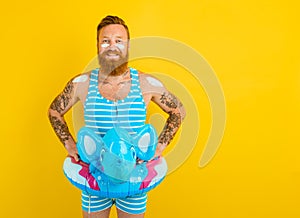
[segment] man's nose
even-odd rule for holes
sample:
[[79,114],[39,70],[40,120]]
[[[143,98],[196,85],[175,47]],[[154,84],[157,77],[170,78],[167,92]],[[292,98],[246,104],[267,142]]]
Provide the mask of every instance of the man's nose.
[[113,51],[118,50],[118,44],[115,42],[110,42],[108,48],[108,49]]
[[117,50],[117,48],[118,48],[116,43],[112,42],[111,44],[110,42],[109,48],[112,50]]

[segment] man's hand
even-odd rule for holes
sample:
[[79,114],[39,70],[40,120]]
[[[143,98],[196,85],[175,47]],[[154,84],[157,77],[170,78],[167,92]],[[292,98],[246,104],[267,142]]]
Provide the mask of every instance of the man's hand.
[[140,163],[151,161],[155,159],[160,157],[161,155],[162,157],[162,153],[166,146],[161,143],[158,143],[156,149],[154,156],[149,160],[147,161],[145,161],[137,157],[136,163],[138,164],[142,164]]
[[162,152],[163,152],[166,146],[161,143],[158,143],[155,154],[154,154],[153,158],[150,159],[152,160],[158,157],[162,156]]
[[65,147],[68,153],[68,155],[74,158],[77,163],[80,159],[77,148],[76,149],[76,145],[66,145]]

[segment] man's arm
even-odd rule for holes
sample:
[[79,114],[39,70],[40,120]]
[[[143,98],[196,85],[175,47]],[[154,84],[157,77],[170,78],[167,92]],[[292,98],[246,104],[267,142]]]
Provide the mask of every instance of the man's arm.
[[158,144],[155,156],[160,156],[162,152],[170,143],[173,138],[178,130],[182,122],[185,117],[185,110],[182,104],[178,98],[170,92],[166,90],[165,89],[162,93],[153,95],[152,100],[153,101],[164,111],[169,114],[164,127],[158,138]]
[[169,114],[164,127],[158,138],[158,145],[156,151],[155,157],[160,156],[162,152],[172,140],[179,128],[185,116],[185,110],[182,103],[176,96],[166,89],[164,85],[157,79],[151,75],[147,74],[141,73],[140,74],[141,87],[146,105],[151,101],[155,103],[165,112]]
[[70,132],[67,124],[64,118],[64,114],[79,100],[75,93],[77,93],[75,91],[77,87],[77,83],[74,83],[72,78],[67,84],[64,89],[52,102],[48,111],[48,116],[51,124],[56,134],[60,140],[64,145],[69,155],[75,158],[76,162],[77,161],[79,160],[78,153],[76,147],[76,143]]

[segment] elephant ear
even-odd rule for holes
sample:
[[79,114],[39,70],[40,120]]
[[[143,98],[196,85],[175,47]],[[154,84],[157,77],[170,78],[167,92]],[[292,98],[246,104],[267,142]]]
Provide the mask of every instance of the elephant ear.
[[82,127],[79,131],[77,135],[77,141],[78,139],[77,145],[77,149],[81,160],[84,162],[89,164],[92,163],[98,159],[100,155],[101,151],[101,150],[104,146],[104,142],[101,137],[95,134],[94,131],[86,127]]
[[135,141],[137,156],[139,158],[146,161],[150,160],[154,155],[156,150],[157,144],[157,134],[155,128],[150,124],[146,124],[145,126],[141,128],[141,129],[137,134],[137,136],[135,136]]

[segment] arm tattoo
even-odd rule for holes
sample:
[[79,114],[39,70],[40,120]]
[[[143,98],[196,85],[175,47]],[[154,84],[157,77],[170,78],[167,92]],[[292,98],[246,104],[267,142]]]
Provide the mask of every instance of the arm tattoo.
[[166,122],[166,125],[165,125],[163,130],[160,135],[159,138],[158,142],[164,144],[168,145],[170,143],[174,136],[181,123],[181,115],[178,113],[170,113],[169,117]]
[[163,93],[160,99],[161,103],[162,103],[169,107],[169,108],[173,108],[173,109],[178,107],[178,101],[177,99],[173,94],[169,93]]
[[66,123],[61,115],[65,110],[69,104],[72,98],[72,93],[74,89],[74,86],[72,81],[70,81],[66,86],[62,92],[62,93],[58,95],[50,105],[50,109],[59,113],[59,115],[54,115],[50,113],[49,115],[49,119],[52,126],[56,134],[62,143],[65,145],[65,142],[72,138],[70,132]]
[[71,138],[72,138],[67,125],[66,124],[66,123],[57,117],[52,115],[49,115],[49,119],[52,126],[56,134],[59,138],[61,142],[65,145],[65,142]]
[[56,111],[60,113],[62,113],[70,102],[71,98],[71,95],[74,88],[72,81],[70,81],[66,86],[62,93],[55,98],[50,107],[51,109]]
[[[159,143],[161,143],[167,145],[170,143],[181,124],[181,117],[182,119],[180,112],[169,111],[169,116],[164,127],[164,128],[159,137]],[[169,93],[163,93],[160,99],[161,103],[167,106],[168,108],[173,109],[181,108],[183,104],[179,101],[177,99],[173,94]]]

